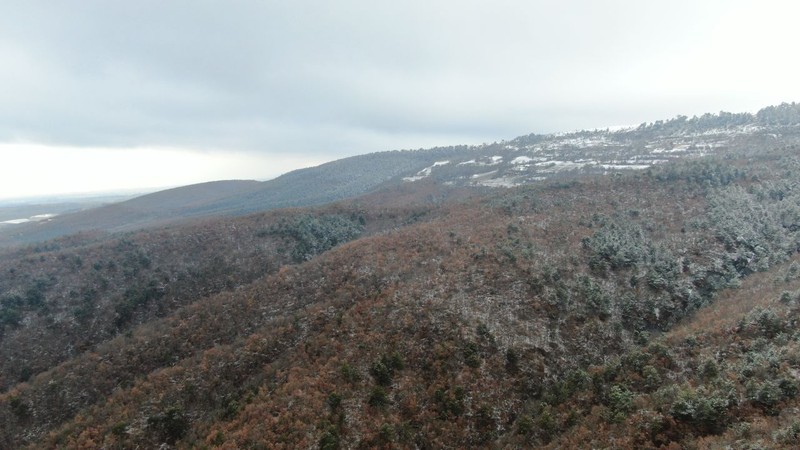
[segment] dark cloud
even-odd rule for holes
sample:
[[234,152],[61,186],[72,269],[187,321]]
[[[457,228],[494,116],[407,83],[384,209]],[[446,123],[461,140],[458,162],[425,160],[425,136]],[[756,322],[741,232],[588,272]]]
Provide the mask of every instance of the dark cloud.
[[[723,109],[752,109],[773,102],[797,100],[797,63],[791,61],[793,40],[780,18],[796,16],[796,7],[771,2],[715,1],[710,2],[552,1],[464,1],[431,2],[303,1],[112,1],[20,2],[0,10],[0,141],[25,140],[53,145],[130,147],[148,145],[338,156],[379,150],[499,140],[531,132],[549,132],[624,124]],[[755,71],[748,63],[763,64],[768,56],[776,72]],[[753,52],[752,42],[770,44],[768,55]],[[746,25],[749,42],[735,36]],[[731,45],[747,46],[738,53]],[[774,60],[784,50],[785,59]]]

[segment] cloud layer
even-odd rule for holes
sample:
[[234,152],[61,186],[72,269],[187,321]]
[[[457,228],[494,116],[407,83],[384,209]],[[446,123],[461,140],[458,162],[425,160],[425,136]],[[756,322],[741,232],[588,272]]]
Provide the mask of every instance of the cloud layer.
[[794,19],[800,15],[800,6],[781,1],[507,1],[273,1],[144,1],[128,2],[83,1],[23,2],[0,8],[0,142],[27,142],[55,146],[107,148],[162,147],[329,159],[373,151],[498,140],[532,132],[552,132],[626,124],[725,109],[734,111],[753,110],[768,104],[800,99],[800,64],[795,57]]

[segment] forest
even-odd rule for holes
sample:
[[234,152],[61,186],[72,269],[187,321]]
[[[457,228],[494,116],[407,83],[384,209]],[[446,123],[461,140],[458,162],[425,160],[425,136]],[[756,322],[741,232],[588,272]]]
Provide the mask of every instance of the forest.
[[[119,233],[89,231],[3,250],[0,254],[0,448],[219,448],[223,449],[470,448],[795,448],[800,434],[800,331],[800,158],[796,141],[769,146],[747,140],[709,154],[674,159],[642,170],[605,173],[581,172],[499,189],[445,183],[435,177],[397,183],[329,204],[265,211],[237,217],[219,216]],[[797,105],[786,105],[748,116],[712,115],[643,125],[631,133],[653,132],[657,127],[716,127],[756,125],[795,139]],[[536,146],[538,137],[517,140]]]

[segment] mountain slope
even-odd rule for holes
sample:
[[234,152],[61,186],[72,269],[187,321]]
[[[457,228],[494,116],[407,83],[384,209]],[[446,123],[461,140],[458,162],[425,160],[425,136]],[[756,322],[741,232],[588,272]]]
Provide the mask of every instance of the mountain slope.
[[[669,333],[565,380],[545,407],[553,419],[548,448],[591,448],[606,447],[647,449],[664,448],[796,448],[800,433],[797,411],[800,406],[800,333],[796,330],[800,312],[799,265],[796,255],[792,261],[752,275],[737,289],[724,291],[716,302],[703,308]],[[521,430],[523,435],[538,432],[532,427]],[[520,442],[519,437],[506,442]],[[526,418],[535,424],[536,417]]]
[[[0,396],[0,447],[7,448],[517,448],[524,447],[717,448],[749,441],[766,447],[792,448],[800,429],[796,424],[800,371],[797,325],[800,260],[800,163],[791,126],[769,128],[775,135],[744,133],[712,156],[682,158],[614,176],[567,170],[551,180],[507,189],[474,189],[464,172],[444,172],[458,165],[438,158],[417,179],[388,184],[364,196],[323,207],[285,209],[243,217],[226,217],[118,235],[86,233],[0,253],[0,372],[4,389]],[[687,130],[686,119],[656,126]],[[526,140],[535,152],[539,137]]]
[[773,148],[800,143],[800,105],[792,103],[763,109],[756,114],[708,114],[690,119],[684,116],[616,131],[601,130],[551,135],[528,135],[505,142],[473,146],[442,147],[428,150],[383,152],[351,157],[310,168],[294,171],[267,182],[239,181],[213,182],[173,189],[97,209],[57,217],[45,223],[0,228],[0,245],[30,243],[90,229],[105,231],[131,230],[193,218],[223,215],[240,215],[277,208],[317,205],[354,197],[385,187],[428,179],[448,185],[490,188],[519,186],[549,179],[644,169],[670,161],[750,148]]
[[124,201],[77,212],[63,214],[49,220],[24,226],[0,228],[0,244],[25,243],[37,242],[83,231],[93,230],[110,231],[127,231],[182,220],[195,215],[191,212],[202,205],[252,189],[259,182],[251,181],[218,181],[165,190]]
[[[101,446],[123,448],[167,446],[237,448],[261,445],[322,448],[527,446],[611,442],[623,433],[620,425],[659,413],[661,422],[683,432],[655,434],[648,445],[680,445],[727,432],[731,419],[720,429],[706,428],[672,399],[653,410],[645,396],[651,392],[626,366],[612,372],[612,359],[635,362],[642,347],[653,349],[645,361],[661,378],[681,376],[691,358],[680,349],[670,350],[676,365],[657,362],[660,338],[731,288],[796,256],[800,235],[800,165],[794,149],[728,154],[723,158],[674,163],[619,177],[595,177],[489,192],[478,198],[427,202],[427,209],[398,209],[389,223],[390,209],[362,209],[364,226],[377,231],[307,259],[301,251],[319,221],[280,221],[285,212],[276,212],[265,236],[278,236],[295,263],[226,291],[203,297],[88,349],[0,395],[0,416],[5,446],[86,448]],[[797,397],[787,396],[769,403],[778,413],[794,406]],[[778,374],[784,377],[800,367],[790,357]],[[232,242],[247,240],[257,227],[242,230]],[[338,217],[348,216],[347,208],[325,211]],[[221,233],[241,219],[231,219]]]

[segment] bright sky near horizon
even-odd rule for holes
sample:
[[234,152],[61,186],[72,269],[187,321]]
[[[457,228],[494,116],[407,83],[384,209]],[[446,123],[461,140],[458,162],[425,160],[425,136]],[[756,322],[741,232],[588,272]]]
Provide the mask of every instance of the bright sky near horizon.
[[800,100],[800,61],[795,57],[800,3],[774,0],[639,1],[629,0],[366,1],[186,0],[119,2],[92,0],[0,2],[0,198],[171,186],[221,179],[266,179],[294,169],[357,154],[396,149],[490,142],[533,132],[544,133],[623,125],[715,111],[753,112],[767,105]]
[[[270,167],[300,167],[324,162],[288,156],[272,156],[249,152],[195,152],[185,149],[151,148],[136,148],[60,147],[26,144],[0,144],[0,155],[3,155],[4,169],[0,171],[3,186],[27,186],[27,196],[46,196],[55,194],[70,195],[97,192],[112,192],[140,189],[166,188],[219,179],[263,179]],[[34,167],[36,171],[14,171],[13,167]]]

